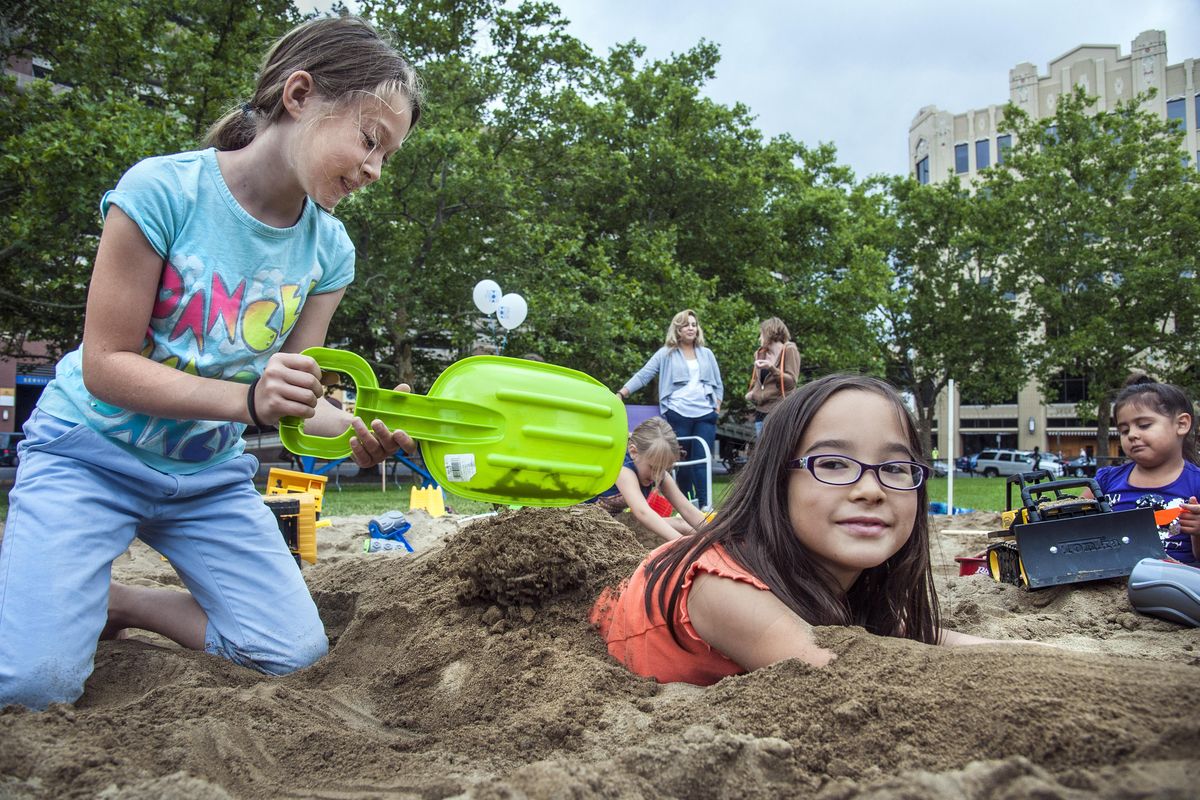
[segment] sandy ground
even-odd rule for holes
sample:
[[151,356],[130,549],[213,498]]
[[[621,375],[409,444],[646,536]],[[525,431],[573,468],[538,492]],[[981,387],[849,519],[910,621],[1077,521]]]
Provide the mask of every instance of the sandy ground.
[[[465,525],[414,513],[413,554],[363,554],[367,517],[342,518],[320,532],[319,562],[303,570],[327,624],[332,652],[314,667],[286,678],[269,678],[149,637],[101,643],[85,696],[41,714],[11,707],[0,712],[0,797],[249,798],[300,797],[657,798],[1088,798],[1197,797],[1200,793],[1200,632],[1133,613],[1120,580],[1029,592],[978,576],[959,578],[953,556],[978,552],[998,515],[935,517],[934,553],[942,608],[950,627],[984,636],[1055,643],[1055,649],[1027,645],[950,649],[874,637],[852,629],[820,629],[819,635],[840,657],[823,671],[788,662],[705,689],[638,679],[610,660],[585,615],[600,588],[630,573],[650,541],[592,508],[517,511]],[[178,580],[158,555],[138,545],[114,564],[115,577],[129,583],[178,587]]]

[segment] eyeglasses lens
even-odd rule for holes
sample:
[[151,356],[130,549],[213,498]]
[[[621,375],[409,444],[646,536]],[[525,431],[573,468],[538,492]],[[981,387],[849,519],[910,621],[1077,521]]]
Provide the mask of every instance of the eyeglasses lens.
[[[863,466],[851,459],[835,456],[822,456],[812,460],[809,467],[817,479],[833,485],[847,485],[855,482],[862,476]],[[879,480],[884,486],[895,489],[908,490],[919,487],[923,479],[923,472],[918,464],[910,462],[889,462],[879,465],[876,471]]]

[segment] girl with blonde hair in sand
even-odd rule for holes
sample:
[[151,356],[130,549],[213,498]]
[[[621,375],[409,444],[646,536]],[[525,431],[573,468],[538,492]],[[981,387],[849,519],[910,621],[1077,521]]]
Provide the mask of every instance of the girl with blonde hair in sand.
[[822,667],[836,656],[815,641],[811,628],[821,625],[861,626],[871,633],[945,645],[979,644],[989,640],[941,629],[930,564],[927,485],[930,468],[917,459],[920,447],[914,422],[894,388],[879,379],[854,375],[831,375],[795,391],[768,416],[757,448],[713,521],[696,535],[664,544],[650,554],[618,592],[603,592],[591,614],[612,655],[634,672],[663,682],[680,681],[704,685],[792,657]]
[[[628,509],[638,523],[668,541],[694,532],[705,520],[706,516],[688,501],[671,475],[671,469],[680,456],[680,447],[674,432],[662,417],[653,417],[639,424],[630,435],[625,461],[614,486],[596,498],[598,504],[614,515]],[[648,503],[649,494],[654,490],[667,499],[679,513],[679,517],[662,518]]]

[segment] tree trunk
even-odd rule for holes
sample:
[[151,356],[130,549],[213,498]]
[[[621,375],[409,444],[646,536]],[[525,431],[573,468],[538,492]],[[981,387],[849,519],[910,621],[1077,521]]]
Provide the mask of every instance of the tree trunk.
[[1109,436],[1112,402],[1112,392],[1106,392],[1099,402],[1097,410],[1097,436],[1095,453],[1097,460],[1097,466],[1101,465],[1099,459],[1109,456]]
[[932,435],[933,407],[918,404],[918,433],[921,447],[923,454],[932,454]]
[[407,383],[412,387],[416,378],[412,362],[412,342],[408,334],[408,315],[406,310],[402,307],[395,310],[391,327],[393,358],[393,364],[398,382]]

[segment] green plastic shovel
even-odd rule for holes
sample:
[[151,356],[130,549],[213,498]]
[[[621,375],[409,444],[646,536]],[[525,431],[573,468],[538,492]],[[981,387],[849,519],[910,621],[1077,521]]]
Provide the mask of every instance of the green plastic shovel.
[[[495,356],[471,357],[452,364],[437,378],[426,396],[382,389],[368,363],[356,354],[317,346],[304,351],[325,371],[342,373],[355,383],[357,394],[354,414],[368,423],[378,418],[391,429],[402,429],[419,442],[427,470],[441,486],[460,496],[490,502],[536,506],[566,506],[591,498],[612,486],[623,464],[627,437],[625,406],[608,388],[586,374],[560,366],[526,360]],[[302,419],[291,417],[280,420],[280,441],[293,453],[333,460],[350,455],[351,428],[336,438],[304,434]]]

